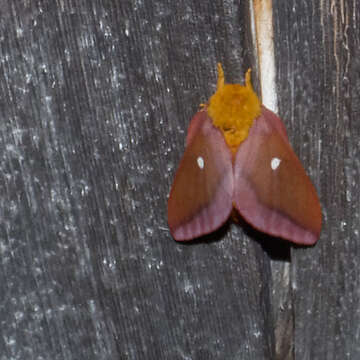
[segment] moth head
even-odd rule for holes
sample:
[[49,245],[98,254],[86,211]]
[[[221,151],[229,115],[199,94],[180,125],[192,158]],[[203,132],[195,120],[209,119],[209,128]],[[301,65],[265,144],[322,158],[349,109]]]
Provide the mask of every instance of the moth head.
[[246,139],[254,119],[260,115],[261,111],[261,105],[259,100],[251,85],[251,68],[246,72],[245,79],[245,85],[235,84],[225,84],[224,73],[220,62],[218,65],[218,76],[217,91],[211,96],[207,110],[213,122],[214,126],[218,127],[222,132],[225,138],[226,142],[234,153],[240,144]]

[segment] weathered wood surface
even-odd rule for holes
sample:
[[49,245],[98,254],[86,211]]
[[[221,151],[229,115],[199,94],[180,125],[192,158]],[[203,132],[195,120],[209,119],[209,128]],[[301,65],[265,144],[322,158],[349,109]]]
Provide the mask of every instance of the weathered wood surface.
[[288,120],[287,124],[297,151],[307,167],[318,190],[323,207],[323,219],[324,225],[320,241],[313,249],[292,249],[292,294],[294,314],[294,346],[296,359],[360,359],[360,245],[359,238],[360,222],[359,218],[360,138],[360,4],[356,1],[330,1],[318,2],[293,0],[276,9],[274,16],[279,37],[277,41],[278,71],[281,115]]
[[0,26],[1,81],[0,86],[0,189],[0,359],[273,359],[277,348],[278,358],[313,359],[355,359],[360,357],[359,225],[360,65],[360,6],[354,1],[298,1],[274,2],[274,19],[279,108],[293,144],[319,191],[324,212],[324,228],[319,242],[314,248],[291,248],[291,261],[289,266],[289,247],[280,241],[261,235],[245,225],[231,224],[212,236],[186,245],[173,242],[167,228],[166,202],[173,175],[183,150],[186,128],[199,103],[205,102],[216,87],[216,62],[222,61],[229,82],[242,82],[245,69],[255,66],[250,34],[248,3],[244,1],[178,2],[167,0],[139,1],[37,1],[1,1]]

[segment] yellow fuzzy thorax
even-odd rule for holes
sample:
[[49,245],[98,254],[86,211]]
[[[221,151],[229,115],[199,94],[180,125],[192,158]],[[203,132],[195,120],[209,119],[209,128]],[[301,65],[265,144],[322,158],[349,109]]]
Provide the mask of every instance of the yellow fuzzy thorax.
[[251,85],[250,74],[250,68],[245,75],[245,86],[238,84],[225,84],[224,77],[224,73],[220,62],[218,65],[218,76],[217,91],[211,96],[207,110],[210,117],[212,118],[214,126],[218,127],[223,132],[226,142],[234,153],[241,142],[247,138],[250,127],[252,126],[253,120],[259,116],[261,111],[261,105],[259,100]]

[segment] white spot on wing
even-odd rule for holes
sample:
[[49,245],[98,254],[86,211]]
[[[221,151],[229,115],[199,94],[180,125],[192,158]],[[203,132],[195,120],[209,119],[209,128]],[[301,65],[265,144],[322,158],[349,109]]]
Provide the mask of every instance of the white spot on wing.
[[204,169],[204,160],[200,155],[197,159],[197,163],[199,167],[201,170]]
[[272,170],[276,170],[279,166],[281,162],[281,159],[280,159],[276,157],[275,157],[273,158],[272,158],[271,162],[271,166]]

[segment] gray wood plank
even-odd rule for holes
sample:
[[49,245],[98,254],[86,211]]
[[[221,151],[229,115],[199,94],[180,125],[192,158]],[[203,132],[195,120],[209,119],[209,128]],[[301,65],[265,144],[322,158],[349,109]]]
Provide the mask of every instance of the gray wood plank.
[[246,227],[233,224],[205,239],[186,245],[174,242],[167,229],[166,214],[167,196],[176,166],[182,154],[187,124],[201,102],[205,102],[215,89],[217,60],[223,62],[228,81],[240,82],[253,59],[250,43],[247,2],[220,1],[204,2],[159,0],[149,1],[10,1],[3,1],[0,22],[1,75],[0,90],[1,203],[0,268],[0,359],[261,359],[274,357],[274,327],[271,300],[271,271],[269,257],[262,247],[268,239]]
[[345,1],[338,2],[326,1],[321,2],[301,1],[275,2],[274,14],[276,34],[276,54],[281,54],[277,59],[277,65],[280,113],[287,122],[292,142],[310,174],[319,192],[323,209],[323,229],[319,243],[314,248],[292,248],[291,278],[294,315],[294,359],[356,359],[360,357],[360,325],[359,310],[360,306],[359,225],[359,142],[360,136],[359,110],[360,102],[359,63],[360,35],[359,31],[360,11],[357,1]]

